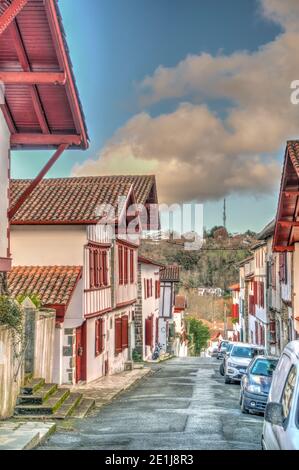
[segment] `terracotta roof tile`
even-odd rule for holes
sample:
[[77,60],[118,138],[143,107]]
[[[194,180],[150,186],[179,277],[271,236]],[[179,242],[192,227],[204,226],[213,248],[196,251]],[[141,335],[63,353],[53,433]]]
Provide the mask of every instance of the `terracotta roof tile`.
[[[24,223],[28,222],[39,223],[60,223],[73,222],[75,223],[93,221],[97,220],[97,209],[100,204],[109,204],[117,211],[120,196],[128,196],[130,189],[133,185],[137,203],[145,204],[151,196],[153,191],[155,192],[155,176],[122,176],[84,177],[49,179],[44,179],[36,188],[20,208],[12,220],[12,223]],[[31,180],[12,180],[10,188],[11,208],[17,200],[31,182]]]
[[160,280],[162,281],[166,281],[179,282],[180,280],[180,267],[176,265],[169,265],[160,271]]
[[187,306],[187,301],[186,296],[182,295],[176,295],[175,300],[175,308],[181,309],[185,309]]
[[47,266],[43,267],[37,266],[16,266],[8,274],[8,285],[10,293],[14,297],[21,295],[37,295],[43,306],[55,305],[67,305],[71,297],[75,287],[82,273],[82,267],[78,266]]

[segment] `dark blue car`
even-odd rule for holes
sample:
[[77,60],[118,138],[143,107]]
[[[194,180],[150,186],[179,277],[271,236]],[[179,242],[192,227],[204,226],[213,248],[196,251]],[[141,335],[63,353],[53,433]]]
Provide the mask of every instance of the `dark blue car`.
[[272,380],[272,376],[278,362],[277,358],[269,356],[256,356],[249,365],[246,372],[241,381],[240,401],[240,405],[242,413],[248,413],[249,411],[259,413],[264,413]]

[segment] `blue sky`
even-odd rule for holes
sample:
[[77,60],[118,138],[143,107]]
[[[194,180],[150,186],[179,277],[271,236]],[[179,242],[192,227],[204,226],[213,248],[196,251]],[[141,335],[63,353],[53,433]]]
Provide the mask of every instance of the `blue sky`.
[[[214,55],[221,54],[228,56],[236,51],[257,51],[259,47],[274,40],[281,31],[281,27],[259,15],[260,3],[254,0],[187,0],[86,0],[83,10],[81,0],[59,0],[79,90],[85,113],[91,141],[90,148],[87,152],[74,151],[66,153],[50,172],[49,176],[67,176],[71,174],[75,165],[89,159],[97,159],[100,151],[113,136],[118,129],[123,127],[134,116],[145,111],[153,118],[174,112],[183,101],[198,105],[199,96],[191,92],[186,96],[171,97],[142,105],[138,85],[148,76],[152,76],[159,66],[174,68],[190,54],[198,55],[204,52]],[[235,191],[227,195],[228,227],[232,232],[250,229],[258,230],[271,219],[276,209],[277,199],[276,185],[267,195],[242,192]],[[12,172],[15,178],[33,177],[50,154],[34,152],[27,158],[28,152],[13,153]],[[213,201],[205,201],[204,224],[209,227],[221,223],[223,198],[215,196]],[[221,116],[225,116],[230,103],[227,99],[208,97],[206,103],[209,109]],[[281,162],[284,141],[272,156]]]

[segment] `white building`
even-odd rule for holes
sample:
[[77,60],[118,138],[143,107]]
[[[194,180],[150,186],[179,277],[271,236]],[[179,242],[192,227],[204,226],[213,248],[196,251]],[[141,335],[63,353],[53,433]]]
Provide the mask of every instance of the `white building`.
[[138,256],[138,296],[134,314],[135,328],[135,348],[137,352],[141,357],[144,360],[152,359],[152,355],[156,345],[159,341],[159,315],[160,293],[160,273],[161,264],[142,256]]
[[179,283],[180,277],[180,268],[175,265],[171,266],[167,266],[160,271],[160,297],[159,320],[159,342],[165,352],[171,349],[171,344],[174,339],[175,329],[173,319],[175,300],[175,286]]

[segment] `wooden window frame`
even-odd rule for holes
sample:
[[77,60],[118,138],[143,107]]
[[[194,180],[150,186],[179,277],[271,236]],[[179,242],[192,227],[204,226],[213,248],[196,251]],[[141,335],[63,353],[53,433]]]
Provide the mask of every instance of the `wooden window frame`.
[[132,249],[131,248],[129,252],[130,254],[130,283],[133,284],[134,284],[135,278],[134,259],[134,250]]
[[119,283],[120,285],[124,285],[124,265],[123,260],[124,262],[123,256],[123,252],[124,250],[122,245],[119,245],[118,248],[118,259],[119,277]]
[[117,355],[124,351],[124,350],[128,348],[129,344],[129,319],[128,315],[122,315],[124,316],[115,318],[115,355]]
[[129,265],[128,267],[129,262],[128,255],[129,251],[128,247],[125,246],[124,249],[124,284],[127,285],[128,285],[128,283]]
[[93,290],[105,288],[109,287],[109,278],[108,274],[109,270],[108,261],[108,248],[104,248],[100,246],[92,244],[90,244],[87,246],[89,253],[88,257],[89,261],[89,290]]
[[100,318],[95,321],[95,356],[97,357],[103,353],[105,348],[105,322],[104,318]]

